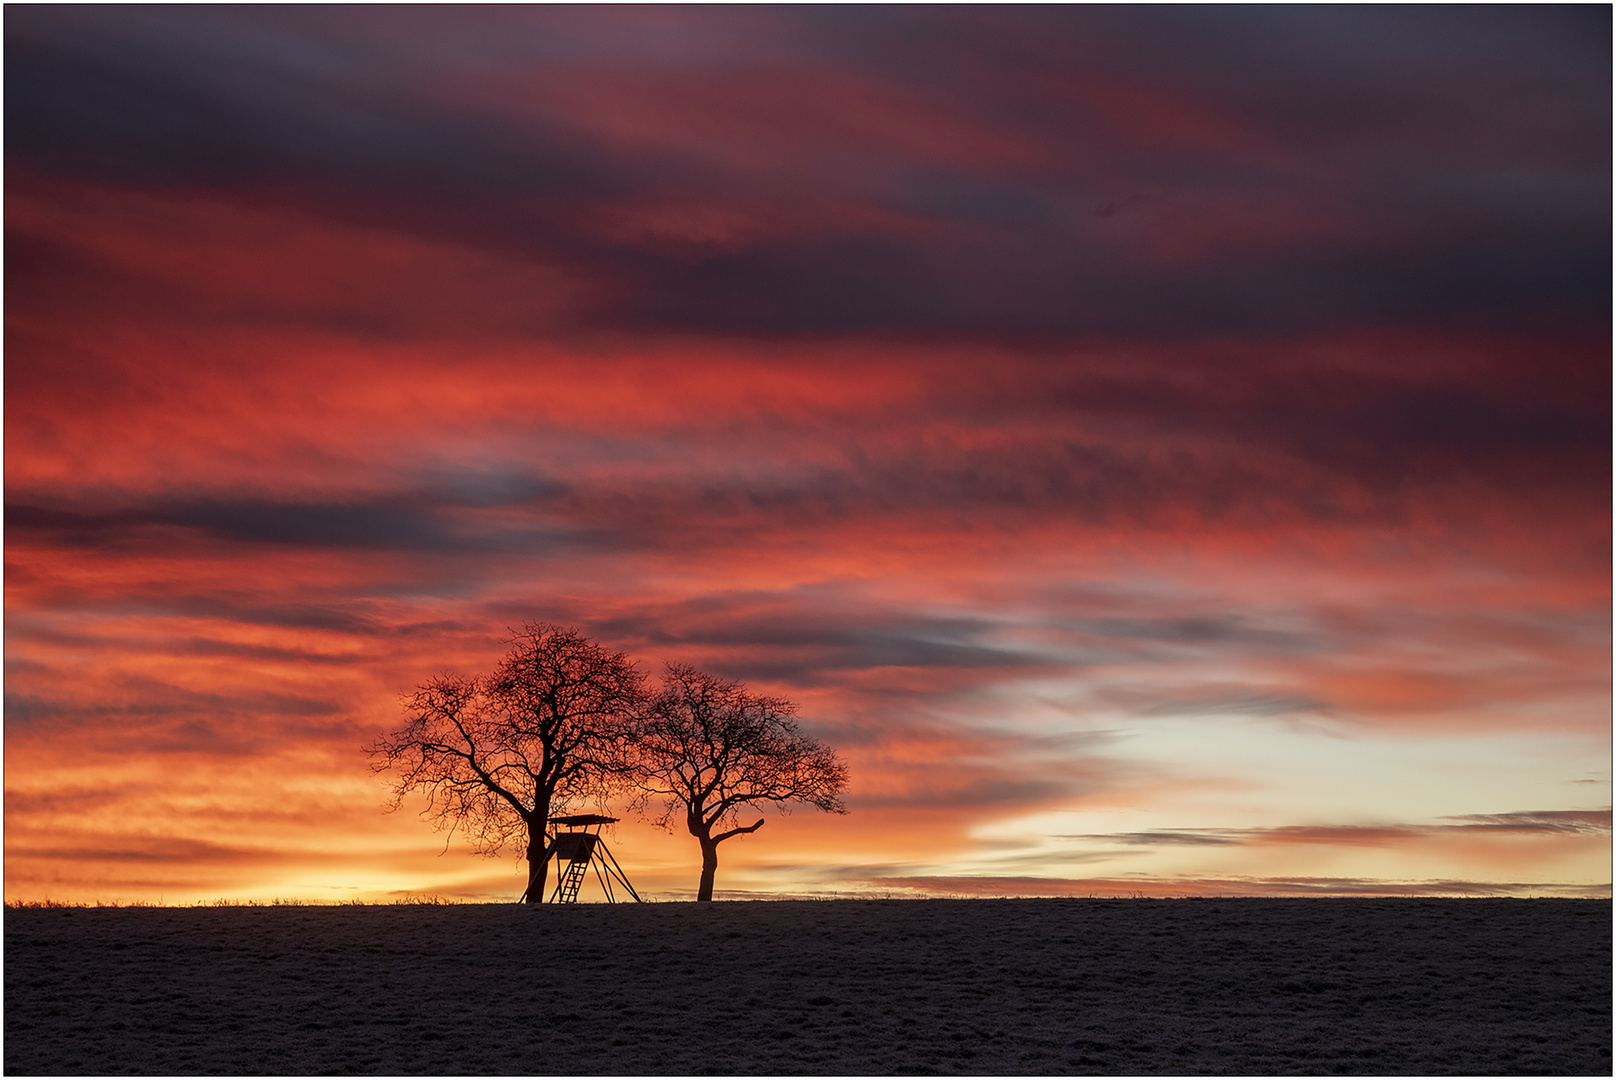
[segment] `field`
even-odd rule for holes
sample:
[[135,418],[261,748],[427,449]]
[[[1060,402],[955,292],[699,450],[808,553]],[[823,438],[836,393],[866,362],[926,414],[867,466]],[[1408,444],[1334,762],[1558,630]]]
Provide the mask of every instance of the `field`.
[[1273,900],[879,900],[686,903],[529,909],[512,905],[329,907],[6,909],[4,916],[4,1069],[7,1074],[233,1073],[512,1074],[1254,1073],[1611,1074],[1612,914],[1610,901],[1370,899]]

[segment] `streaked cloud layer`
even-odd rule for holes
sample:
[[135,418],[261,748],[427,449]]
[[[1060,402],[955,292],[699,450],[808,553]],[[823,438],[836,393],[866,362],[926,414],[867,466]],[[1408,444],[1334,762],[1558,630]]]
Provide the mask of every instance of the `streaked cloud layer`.
[[[440,670],[486,670],[523,619],[572,623],[647,662],[688,661],[790,697],[853,767],[848,819],[782,818],[727,853],[720,891],[1608,891],[1610,878],[1610,17],[1607,9],[23,8],[7,12],[6,804],[8,897],[515,895],[516,866],[475,860],[407,815],[387,816],[358,746],[398,717],[398,694]],[[626,823],[616,846],[638,882],[669,896],[694,884],[691,844]]]

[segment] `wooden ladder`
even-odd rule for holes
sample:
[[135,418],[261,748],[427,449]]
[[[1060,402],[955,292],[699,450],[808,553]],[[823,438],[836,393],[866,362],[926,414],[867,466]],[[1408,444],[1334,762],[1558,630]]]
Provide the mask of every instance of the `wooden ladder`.
[[561,875],[557,885],[556,900],[561,903],[576,903],[582,883],[589,864],[589,860],[569,861]]

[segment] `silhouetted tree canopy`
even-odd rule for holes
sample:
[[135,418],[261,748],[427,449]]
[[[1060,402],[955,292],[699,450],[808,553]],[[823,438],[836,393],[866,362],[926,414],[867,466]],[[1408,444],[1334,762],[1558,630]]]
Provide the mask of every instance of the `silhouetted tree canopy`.
[[587,798],[602,799],[612,778],[629,772],[633,721],[645,699],[644,676],[623,653],[607,649],[573,629],[531,622],[512,638],[510,651],[491,674],[472,678],[443,674],[419,687],[405,702],[406,723],[365,748],[377,773],[392,773],[395,810],[409,793],[421,791],[428,801],[424,816],[440,828],[461,829],[479,853],[493,855],[512,843],[521,845],[530,866],[526,902],[542,902],[548,863],[547,830],[549,818]]
[[700,843],[703,859],[698,901],[712,900],[718,844],[742,833],[756,832],[765,821],[739,826],[737,813],[742,807],[773,803],[789,813],[790,803],[803,802],[830,813],[846,813],[841,798],[848,772],[833,750],[803,734],[794,722],[795,705],[784,699],[751,694],[738,682],[701,672],[688,665],[668,664],[660,691],[649,700],[637,732],[635,779],[645,801],[661,800],[664,811],[656,823],[666,828],[682,812],[687,829]]

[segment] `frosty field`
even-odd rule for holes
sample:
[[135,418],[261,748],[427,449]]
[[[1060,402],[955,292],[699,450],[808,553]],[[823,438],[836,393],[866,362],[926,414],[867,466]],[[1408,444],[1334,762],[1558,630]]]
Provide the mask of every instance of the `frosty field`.
[[870,1073],[1536,1073],[1610,1075],[1612,1058],[1610,901],[1369,899],[1109,900],[1065,899],[722,902],[528,909],[514,905],[353,907],[6,909],[4,1063],[6,1074],[233,1073],[509,1074]]

